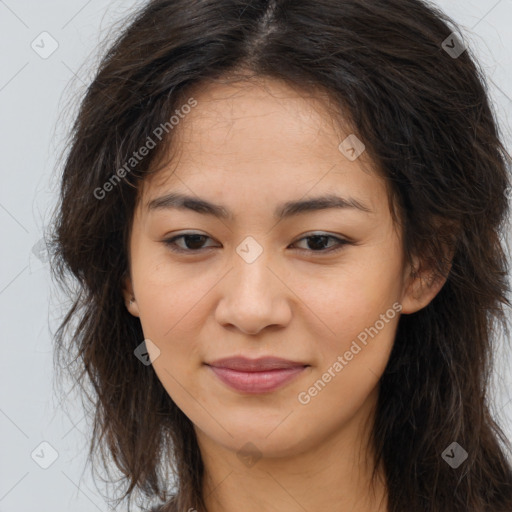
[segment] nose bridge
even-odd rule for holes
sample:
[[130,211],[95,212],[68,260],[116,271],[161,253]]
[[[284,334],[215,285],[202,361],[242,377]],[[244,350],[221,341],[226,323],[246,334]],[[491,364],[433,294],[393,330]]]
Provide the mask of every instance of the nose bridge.
[[283,324],[289,320],[289,309],[286,304],[286,300],[282,286],[270,268],[273,260],[269,250],[265,248],[252,237],[247,237],[236,248],[236,252],[233,256],[233,268],[222,292],[222,297],[217,309],[217,319],[220,323],[234,325],[241,330],[247,333],[256,333],[268,325]]
[[[251,299],[266,300],[270,298],[264,296],[272,293],[273,285],[271,281],[275,279],[268,267],[270,264],[270,252],[268,248],[264,248],[254,237],[248,236],[237,246],[236,250],[237,256],[234,260],[234,288],[239,300]],[[251,301],[254,305],[255,300]]]

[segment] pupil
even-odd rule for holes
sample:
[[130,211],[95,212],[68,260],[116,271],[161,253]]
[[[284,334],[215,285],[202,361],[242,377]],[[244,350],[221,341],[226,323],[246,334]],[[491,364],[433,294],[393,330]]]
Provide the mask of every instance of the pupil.
[[[201,247],[201,241],[200,239],[204,238],[204,235],[186,235],[186,244],[187,248],[192,249],[202,248]],[[199,241],[199,246],[193,247],[194,243],[198,243]],[[190,247],[190,239],[192,239],[192,247]]]
[[[323,235],[316,235],[309,237],[310,241],[308,244],[309,245],[311,249],[315,249],[315,244],[317,245],[316,249],[320,249],[325,248],[324,245],[326,244],[322,243],[318,243],[318,244],[315,243],[320,241],[318,240],[322,240],[325,242],[328,237]],[[313,243],[310,242],[312,241]]]

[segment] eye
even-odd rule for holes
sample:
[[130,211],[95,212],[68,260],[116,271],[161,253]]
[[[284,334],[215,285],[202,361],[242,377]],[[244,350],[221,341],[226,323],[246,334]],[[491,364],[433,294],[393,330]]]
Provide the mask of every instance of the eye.
[[[188,233],[179,235],[162,241],[168,248],[174,252],[185,253],[197,253],[205,249],[209,249],[216,246],[204,246],[205,241],[212,238],[199,233]],[[309,248],[303,249],[298,249],[310,252],[325,253],[331,253],[341,250],[345,245],[354,244],[345,239],[325,234],[315,234],[299,239],[295,244],[306,240]],[[335,241],[335,246],[325,247],[329,240]],[[178,240],[182,240],[185,246],[182,246],[177,243]]]
[[[322,234],[314,234],[301,238],[297,243],[303,241],[308,241],[307,244],[311,249],[302,249],[312,252],[330,253],[335,252],[341,250],[344,246],[353,243],[349,241],[332,235]],[[335,242],[335,246],[325,247],[329,239]]]
[[[182,234],[163,241],[164,244],[169,247],[172,251],[177,252],[186,253],[199,252],[199,250],[203,249],[202,245],[205,239],[209,239],[211,237],[197,233],[192,233],[188,234]],[[176,240],[183,239],[185,247],[176,244]]]

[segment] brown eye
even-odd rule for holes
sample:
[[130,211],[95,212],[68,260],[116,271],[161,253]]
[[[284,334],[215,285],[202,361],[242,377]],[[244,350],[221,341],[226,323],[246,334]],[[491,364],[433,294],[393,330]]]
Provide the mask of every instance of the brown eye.
[[[306,250],[312,252],[328,253],[337,251],[342,249],[346,245],[351,243],[346,240],[330,235],[318,235],[316,234],[301,238],[298,242],[305,240],[307,241],[307,249],[299,249],[302,250]],[[329,240],[333,240],[335,243],[329,247],[328,246]]]
[[[211,239],[208,236],[195,233],[191,234],[182,234],[169,239],[163,241],[163,243],[173,251],[178,252],[198,252],[204,249],[208,249],[213,246],[206,247],[202,246],[207,239]],[[183,239],[184,247],[175,242],[180,239]]]

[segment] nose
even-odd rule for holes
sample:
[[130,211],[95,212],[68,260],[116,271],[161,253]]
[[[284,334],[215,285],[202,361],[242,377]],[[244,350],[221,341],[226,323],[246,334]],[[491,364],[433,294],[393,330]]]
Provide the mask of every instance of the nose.
[[256,335],[266,328],[271,327],[284,327],[290,322],[292,314],[291,301],[293,294],[283,281],[267,257],[268,251],[264,251],[255,261],[249,263],[235,253],[233,260],[233,268],[222,281],[220,290],[221,298],[217,305],[215,317],[218,323],[225,327],[232,326],[246,334]]

